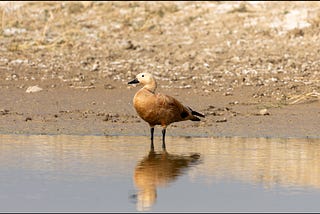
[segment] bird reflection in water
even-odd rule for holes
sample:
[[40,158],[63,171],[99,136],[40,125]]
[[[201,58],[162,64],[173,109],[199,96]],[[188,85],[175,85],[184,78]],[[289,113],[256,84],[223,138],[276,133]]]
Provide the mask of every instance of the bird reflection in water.
[[140,211],[149,210],[156,201],[157,195],[157,187],[164,187],[168,186],[171,182],[175,181],[179,176],[185,173],[188,168],[192,166],[200,163],[200,154],[195,153],[188,155],[184,155],[170,154],[164,149],[160,152],[155,152],[153,148],[151,148],[147,156],[144,157],[137,165],[135,169],[134,176],[134,181],[135,185],[138,189],[137,195],[133,195],[132,198],[135,198],[135,202],[137,206],[137,210]]

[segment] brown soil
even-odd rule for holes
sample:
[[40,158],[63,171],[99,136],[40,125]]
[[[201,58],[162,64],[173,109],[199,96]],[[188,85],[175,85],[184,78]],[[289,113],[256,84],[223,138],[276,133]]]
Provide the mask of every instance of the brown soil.
[[[149,126],[137,116],[132,104],[132,99],[138,88],[127,84],[138,72],[145,71],[153,73],[159,82],[158,92],[166,93],[175,97],[183,103],[207,116],[200,122],[187,121],[173,124],[167,130],[168,135],[191,136],[293,137],[320,137],[320,107],[319,103],[320,75],[320,2],[136,2],[12,2],[0,4],[2,30],[0,44],[0,129],[0,133],[31,134],[122,135],[149,135]],[[27,94],[28,87],[37,85],[44,90]],[[160,126],[154,134],[160,135]]]

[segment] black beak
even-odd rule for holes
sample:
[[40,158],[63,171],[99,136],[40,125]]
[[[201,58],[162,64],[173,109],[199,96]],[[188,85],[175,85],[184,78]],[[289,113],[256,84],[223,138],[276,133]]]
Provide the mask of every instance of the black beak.
[[130,84],[135,84],[139,83],[138,79],[136,77],[135,79],[127,83]]

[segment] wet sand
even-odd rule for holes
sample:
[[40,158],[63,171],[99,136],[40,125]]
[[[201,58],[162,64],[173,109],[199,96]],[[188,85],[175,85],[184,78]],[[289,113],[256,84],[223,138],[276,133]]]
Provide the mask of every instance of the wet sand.
[[[132,105],[132,97],[138,88],[129,88],[125,85],[118,89],[109,90],[101,89],[80,90],[66,88],[45,90],[37,93],[25,94],[24,90],[18,89],[13,90],[5,89],[0,90],[6,99],[1,99],[0,106],[6,110],[1,110],[0,133],[27,134],[65,134],[88,135],[140,135],[149,136],[149,125],[138,117]],[[260,111],[270,104],[245,102],[241,95],[226,96],[217,94],[213,96],[202,96],[187,89],[174,90],[161,90],[165,93],[173,95],[182,102],[203,113],[207,116],[199,122],[185,121],[171,124],[168,128],[167,135],[176,136],[230,136],[253,137],[277,137],[320,138],[320,116],[319,101],[305,104],[276,106],[268,106],[267,114],[261,115]],[[156,127],[155,135],[161,135],[161,127]],[[240,102],[235,106],[234,101]]]

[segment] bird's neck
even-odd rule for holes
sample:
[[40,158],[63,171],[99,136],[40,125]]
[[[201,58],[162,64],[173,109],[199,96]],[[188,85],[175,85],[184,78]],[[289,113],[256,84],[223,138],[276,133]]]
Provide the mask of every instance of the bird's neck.
[[156,87],[157,89],[157,85],[156,81],[153,81],[151,82],[143,87],[143,88],[148,90],[149,91],[153,93],[155,93]]

